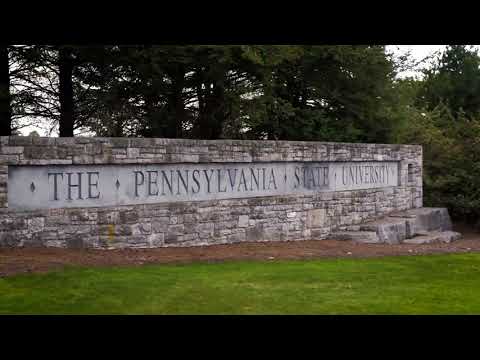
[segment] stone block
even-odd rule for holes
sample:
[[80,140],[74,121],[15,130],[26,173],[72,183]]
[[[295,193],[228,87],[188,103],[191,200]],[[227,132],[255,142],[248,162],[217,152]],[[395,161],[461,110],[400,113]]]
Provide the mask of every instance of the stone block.
[[246,241],[262,241],[264,237],[264,231],[263,224],[257,224],[253,227],[246,228],[246,232],[245,235]]
[[123,223],[134,223],[138,221],[139,221],[139,216],[137,212],[135,211],[120,211],[119,214],[120,222]]
[[168,227],[168,226],[170,223],[170,218],[168,217],[158,217],[160,218],[155,218],[155,220],[152,220],[152,228],[153,232],[158,233],[167,231]]
[[55,139],[55,142],[57,146],[68,146],[75,145],[76,141],[76,139],[72,137],[59,137]]
[[246,234],[244,233],[236,233],[234,234],[228,235],[227,238],[228,243],[236,243],[245,241],[246,237]]
[[22,146],[3,146],[5,147],[1,147],[0,150],[2,154],[22,154],[24,151],[24,147]]
[[334,232],[329,235],[328,239],[332,240],[351,241],[362,243],[381,243],[380,239],[375,231],[343,231],[338,232]]
[[136,148],[127,148],[127,157],[130,158],[136,158],[140,157],[140,149]]
[[407,217],[415,219],[415,225],[416,233],[421,233],[433,231],[448,231],[452,229],[452,225],[450,217],[447,208],[416,208],[412,209],[390,215],[390,216],[394,217]]
[[117,224],[121,223],[120,215],[118,211],[113,211],[103,210],[98,212],[98,224]]
[[54,226],[65,225],[69,225],[71,221],[69,216],[61,215],[51,215],[47,217],[46,217],[44,221],[46,226]]
[[315,209],[313,210],[309,210],[308,213],[308,226],[311,228],[316,228],[328,226],[328,220],[325,209]]
[[421,244],[438,243],[442,242],[445,243],[449,243],[457,240],[461,238],[462,236],[460,233],[451,231],[432,231],[430,232],[426,232],[425,234],[416,236],[410,239],[406,239],[403,243],[408,244],[417,245]]
[[20,246],[21,242],[21,239],[16,232],[10,231],[3,231],[1,232],[0,233],[0,247],[13,247]]
[[66,247],[69,248],[76,249],[80,249],[84,248],[84,238],[86,238],[86,236],[78,235],[72,235],[66,238]]
[[45,225],[45,218],[43,217],[33,217],[35,218],[28,219],[27,222],[28,227],[29,231],[34,232],[42,231]]
[[164,234],[162,233],[156,233],[148,236],[148,241],[151,247],[159,247],[163,245],[164,243]]
[[247,215],[242,215],[239,217],[238,226],[239,227],[244,228],[249,226],[249,216]]
[[132,233],[132,235],[137,235],[150,234],[152,231],[152,224],[150,223],[139,223],[131,225]]
[[366,231],[375,231],[381,243],[396,244],[400,243],[407,238],[407,225],[405,220],[401,218],[385,218],[387,219],[382,219],[360,225],[361,230]]
[[438,230],[443,231],[447,231],[452,229],[452,225],[448,211],[446,208],[422,208],[418,209],[413,209],[408,211],[416,214],[416,227],[418,231],[433,231]]
[[0,219],[0,231],[9,231],[25,229],[27,227],[27,223],[26,219],[22,218],[10,217],[12,218],[6,218]]
[[14,146],[22,146],[31,145],[34,137],[26,136],[10,136],[9,139],[9,145]]

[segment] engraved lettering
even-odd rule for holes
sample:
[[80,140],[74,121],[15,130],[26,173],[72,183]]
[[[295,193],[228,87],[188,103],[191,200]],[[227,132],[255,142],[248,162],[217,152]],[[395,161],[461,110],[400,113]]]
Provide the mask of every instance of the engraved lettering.
[[[186,176],[185,174],[185,178],[182,175],[180,170],[177,170],[177,195],[181,194],[180,193],[180,179],[184,187],[186,193],[188,194],[188,174],[189,170],[185,170]],[[186,180],[184,179],[186,178]]]
[[72,177],[73,173],[67,173],[67,180],[68,200],[73,200],[71,196],[72,194],[72,188],[78,188],[78,199],[81,200],[82,198],[81,194],[82,190],[81,184],[82,174],[83,173],[79,172],[77,173],[78,177],[78,183],[76,184],[72,184],[71,175]]
[[[135,196],[137,197],[139,196],[138,191],[138,186],[143,185],[144,181],[144,175],[142,171],[134,171],[135,177]],[[140,183],[140,179],[139,175],[141,175],[141,181]]]
[[[87,172],[88,190],[88,198],[91,199],[97,199],[100,197],[100,193],[98,189],[99,172]],[[97,193],[98,194],[94,195],[92,193],[92,189],[96,187]],[[92,181],[92,176],[94,176],[95,175],[97,177],[95,182]]]
[[355,184],[356,184],[356,172],[354,176],[354,171],[352,170],[355,168],[351,166],[349,167],[350,171],[350,176],[351,180],[350,183]]
[[[148,175],[148,196],[155,196],[159,193],[157,181],[158,181],[158,171],[147,171]],[[152,192],[152,185],[155,185],[156,189],[156,192]],[[155,174],[155,178],[153,180],[152,178],[152,174]]]
[[[262,196],[303,194],[310,195],[328,191],[351,191],[399,186],[399,161],[359,161],[298,161],[255,163],[208,163],[201,165],[190,163],[166,164],[135,164],[116,165],[112,164],[68,165],[49,165],[47,172],[40,166],[21,165],[12,167],[12,175],[9,179],[9,205],[12,204],[12,209],[34,209],[68,207],[114,206],[185,201],[205,201]],[[44,179],[38,176],[45,171]],[[35,191],[30,190],[34,182]]]
[[266,169],[266,168],[262,168],[262,174],[263,186],[263,190],[267,189],[266,188],[265,178],[266,179],[265,173]]
[[223,191],[221,188],[221,183],[223,178],[222,174],[221,169],[217,169],[218,188],[218,192],[227,192],[227,188],[226,183]]
[[162,195],[165,195],[165,182],[166,182],[170,192],[170,194],[173,194],[173,190],[172,186],[173,182],[173,171],[174,170],[170,171],[170,181],[168,178],[164,170],[161,171],[162,175]]
[[58,195],[58,187],[57,176],[61,176],[63,181],[63,173],[48,173],[48,179],[50,179],[50,176],[53,175],[54,177],[54,200],[59,200]]
[[271,171],[270,178],[268,186],[269,191],[271,187],[270,186],[273,182],[273,184],[276,191],[277,187],[275,177],[274,169],[272,167]]
[[[229,179],[231,187],[232,192],[234,189],[235,184],[236,180],[236,174],[238,169],[235,168],[235,169],[227,169]],[[234,170],[234,174],[233,178],[232,178],[230,170]]]
[[329,184],[329,168],[327,167],[323,167],[323,185],[328,186]]
[[210,178],[208,175],[208,171],[207,170],[203,170],[207,181],[207,192],[210,193],[210,184],[212,176],[213,176],[214,170],[212,169],[210,174]]
[[375,174],[374,171],[374,167],[372,166],[368,167],[370,168],[369,173],[370,171],[370,183],[375,183],[375,177],[374,179]]
[[239,184],[237,190],[238,191],[240,191],[240,188],[242,185],[243,184],[245,192],[246,191],[248,191],[244,171],[245,170],[241,169],[241,172]]
[[294,175],[295,180],[294,185],[295,190],[300,184],[300,180],[299,173],[300,169],[299,167],[295,167],[294,174]]
[[255,181],[256,186],[256,190],[259,190],[259,178],[258,180],[260,169],[257,169],[256,168],[258,177],[256,176],[253,168],[250,168],[250,175],[251,173],[250,182],[250,190],[253,191],[253,182]]
[[196,174],[198,175],[200,174],[199,170],[195,169],[194,171],[193,169],[192,176],[193,180],[197,185],[197,190],[194,190],[192,186],[192,193],[198,193],[200,190],[200,183],[198,177],[197,178]]

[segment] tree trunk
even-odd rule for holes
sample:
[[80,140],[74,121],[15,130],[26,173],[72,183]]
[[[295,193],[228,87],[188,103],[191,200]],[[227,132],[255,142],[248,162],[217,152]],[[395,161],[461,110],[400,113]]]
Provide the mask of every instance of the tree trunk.
[[157,95],[155,94],[150,89],[144,94],[145,110],[147,122],[150,126],[150,129],[148,137],[162,138],[165,137],[165,129],[164,118],[158,107],[157,103],[158,103]]
[[9,61],[8,56],[8,47],[2,45],[0,48],[0,136],[11,136],[11,114],[10,91]]
[[[206,89],[203,93],[203,106],[199,108],[199,114],[196,131],[195,132],[197,138],[202,139],[219,139],[222,134],[223,127],[225,120],[225,90],[223,82],[217,81],[215,82],[205,81]],[[210,88],[213,83],[213,89]]]
[[166,137],[171,138],[181,138],[182,136],[183,125],[185,121],[185,105],[183,93],[185,82],[185,76],[186,72],[183,66],[178,66],[175,70],[171,72],[172,86],[171,91],[168,97],[167,114],[167,120]]
[[124,122],[122,120],[118,119],[116,119],[113,130],[111,137],[122,137],[124,136],[123,129]]
[[59,89],[60,111],[59,134],[60,137],[73,137],[74,122],[73,105],[73,82],[72,78],[73,72],[73,62],[72,51],[68,48],[62,46],[59,50]]
[[212,108],[212,116],[209,129],[209,134],[208,138],[213,139],[219,139],[222,135],[224,124],[226,120],[226,114],[225,107],[226,105],[225,90],[223,82],[215,84],[213,90],[211,99],[212,103],[211,110]]

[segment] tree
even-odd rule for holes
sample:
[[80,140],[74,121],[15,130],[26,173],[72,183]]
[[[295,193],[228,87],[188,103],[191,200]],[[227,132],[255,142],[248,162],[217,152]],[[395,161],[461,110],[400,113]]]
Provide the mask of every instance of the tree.
[[19,85],[14,85],[16,100],[22,100],[23,107],[15,107],[15,115],[45,117],[53,126],[60,124],[61,136],[72,136],[73,132],[88,131],[101,136],[134,136],[198,138],[202,139],[235,138],[299,140],[362,141],[385,141],[393,127],[392,116],[395,112],[393,85],[394,66],[382,46],[350,46],[200,45],[170,46],[110,46],[40,47],[37,65],[27,71],[21,80],[23,88],[19,93]]
[[[135,124],[129,134],[139,136],[169,137],[218,138],[227,135],[231,137],[238,136],[232,125],[240,118],[240,99],[245,91],[244,87],[248,80],[244,67],[246,60],[241,58],[242,50],[240,46],[120,46],[115,48],[116,56],[106,57],[107,63],[96,60],[90,67],[77,76],[81,83],[90,87],[88,101],[78,105],[78,115],[86,106],[96,110],[91,115],[88,126],[98,132],[102,128],[108,132],[104,125],[112,122],[116,124],[123,123],[122,117],[126,115],[130,125]],[[122,127],[108,126],[112,130]]]
[[22,127],[34,124],[43,124],[49,127],[50,134],[58,128],[61,136],[73,136],[74,132],[80,132],[90,127],[97,128],[90,119],[93,113],[100,113],[103,108],[98,106],[103,99],[95,99],[90,91],[91,84],[83,84],[79,76],[82,72],[89,71],[92,63],[110,61],[106,47],[91,46],[87,47],[75,46],[57,46],[43,45],[25,46],[11,47],[11,64],[10,62],[12,93],[12,119],[18,128],[18,120],[22,120]]
[[189,81],[187,74],[192,71],[192,63],[191,46],[144,46],[143,47],[123,48],[124,59],[127,59],[129,78],[133,80],[134,86],[130,88],[132,97],[139,95],[139,103],[143,116],[141,133],[146,136],[175,138],[187,136],[184,132],[187,125],[191,120],[189,112],[186,107],[192,96],[188,91]]
[[480,116],[480,58],[477,51],[474,48],[463,45],[451,45],[446,48],[444,52],[440,53],[435,59],[432,67],[424,71],[425,77],[424,85],[419,95],[417,103],[431,110],[441,103],[445,104],[456,114],[463,112],[468,119]]
[[277,51],[277,61],[265,67],[262,77],[262,95],[254,100],[257,104],[250,115],[249,128],[249,135],[254,138],[258,137],[288,140],[371,141],[383,141],[387,138],[392,125],[387,115],[389,107],[394,106],[394,95],[392,91],[394,73],[394,65],[382,46],[302,46],[290,47],[286,46],[282,48],[258,48],[259,52],[264,54],[259,58],[266,58],[267,52]]
[[11,114],[10,83],[8,47],[2,44],[0,47],[0,136],[7,136],[11,135]]
[[36,124],[48,127],[51,133],[58,124],[60,115],[60,108],[58,100],[58,81],[57,56],[56,49],[52,46],[40,45],[19,45],[10,47],[10,63],[12,98],[12,120],[15,124],[14,128],[18,129],[22,127]]
[[74,133],[74,117],[73,82],[72,78],[74,67],[74,61],[72,49],[66,46],[61,46],[58,51],[59,84],[60,119],[59,124],[59,137],[73,137]]

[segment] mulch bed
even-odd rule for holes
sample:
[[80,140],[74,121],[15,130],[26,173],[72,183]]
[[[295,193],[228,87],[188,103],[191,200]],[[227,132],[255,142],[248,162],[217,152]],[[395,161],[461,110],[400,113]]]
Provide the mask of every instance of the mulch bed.
[[44,248],[0,248],[0,277],[24,273],[35,273],[61,269],[66,266],[80,266],[84,267],[99,266],[134,266],[148,264],[175,263],[208,262],[216,262],[232,260],[264,260],[273,261],[283,259],[356,258],[377,257],[399,255],[418,255],[448,253],[480,252],[480,233],[476,233],[472,229],[457,225],[454,230],[463,233],[462,239],[449,244],[444,243],[434,244],[413,245],[361,244],[348,241],[336,241],[330,240],[312,241],[249,243],[180,248],[134,249],[110,250]]

